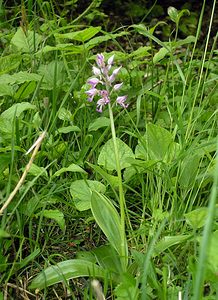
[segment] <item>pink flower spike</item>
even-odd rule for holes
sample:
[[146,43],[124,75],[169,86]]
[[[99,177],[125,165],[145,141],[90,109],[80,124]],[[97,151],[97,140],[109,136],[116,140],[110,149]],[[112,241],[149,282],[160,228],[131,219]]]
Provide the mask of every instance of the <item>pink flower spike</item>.
[[122,83],[118,83],[120,84],[115,84],[113,88],[116,92],[118,90],[122,87],[123,83]]
[[108,62],[108,65],[112,65],[114,60],[114,55],[112,55],[108,60],[107,64]]
[[95,88],[95,86],[99,83],[99,79],[95,78],[92,78],[88,80],[87,83],[92,85],[93,88]]
[[92,68],[93,74],[97,76],[101,75],[101,70],[98,68],[94,66]]
[[102,54],[97,54],[97,56],[96,60],[97,64],[99,67],[103,67],[104,65],[104,55]]
[[101,113],[103,111],[103,107],[108,103],[106,103],[104,98],[102,98],[97,101],[97,106],[96,110]]
[[127,98],[126,94],[125,96],[121,96],[117,97],[116,101],[118,105],[119,104],[121,107],[126,108],[128,107],[128,104],[125,104],[125,102]]

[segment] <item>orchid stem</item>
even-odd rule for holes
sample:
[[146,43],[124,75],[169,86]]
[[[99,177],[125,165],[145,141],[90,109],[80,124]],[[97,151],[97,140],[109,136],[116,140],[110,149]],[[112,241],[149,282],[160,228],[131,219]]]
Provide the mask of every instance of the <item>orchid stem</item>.
[[123,265],[124,269],[126,269],[127,261],[127,251],[126,247],[125,230],[125,200],[122,182],[122,176],[121,174],[120,159],[117,144],[116,132],[115,130],[113,113],[111,104],[109,102],[108,106],[111,125],[111,129],[113,142],[114,146],[114,152],[115,156],[117,173],[118,177],[119,185],[119,201],[120,211],[121,223],[122,239],[121,243],[122,247],[121,246],[122,251],[121,256],[123,259]]

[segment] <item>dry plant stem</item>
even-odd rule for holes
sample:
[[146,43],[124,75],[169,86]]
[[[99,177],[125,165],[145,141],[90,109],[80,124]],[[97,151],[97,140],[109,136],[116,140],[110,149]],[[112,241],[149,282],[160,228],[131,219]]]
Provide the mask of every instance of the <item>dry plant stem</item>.
[[93,289],[97,300],[105,300],[104,293],[103,295],[102,288],[99,281],[95,279],[91,282],[91,284]]
[[[11,202],[18,191],[24,182],[27,174],[30,169],[31,166],[35,158],[41,144],[43,139],[44,139],[46,132],[45,130],[40,136],[36,142],[34,143],[35,147],[33,151],[32,155],[28,163],[25,168],[25,169],[19,181],[14,189],[11,193],[6,201],[0,210],[0,215],[2,215],[4,211],[8,206]],[[33,147],[29,148],[32,149],[32,148]],[[26,152],[29,153],[29,152],[30,151]]]

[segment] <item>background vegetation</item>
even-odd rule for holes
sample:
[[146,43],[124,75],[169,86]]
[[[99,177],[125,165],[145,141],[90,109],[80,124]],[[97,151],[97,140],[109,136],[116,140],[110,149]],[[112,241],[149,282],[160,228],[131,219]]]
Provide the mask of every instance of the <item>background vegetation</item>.
[[[216,0],[199,2],[163,1],[54,1],[0,1],[0,213],[0,299],[163,299],[212,300],[218,298],[218,227],[217,189],[218,185],[218,163],[216,157],[217,144],[218,64]],[[106,61],[114,54],[114,61],[111,71],[122,65],[115,82],[124,82],[118,95],[127,95],[128,108],[124,109],[112,103],[104,107],[103,113],[96,112],[96,103],[87,101],[88,79],[93,77],[92,66],[96,66],[96,53],[103,53]],[[43,132],[44,137],[32,152],[26,153]],[[10,201],[11,194],[20,182],[19,189]],[[22,174],[27,177],[22,182]]]

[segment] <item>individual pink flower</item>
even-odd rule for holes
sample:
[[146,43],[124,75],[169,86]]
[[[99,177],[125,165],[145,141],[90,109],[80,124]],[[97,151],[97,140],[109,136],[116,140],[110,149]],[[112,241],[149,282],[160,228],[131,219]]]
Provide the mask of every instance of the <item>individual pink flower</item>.
[[88,80],[87,83],[88,83],[93,86],[91,87],[93,88],[97,87],[95,86],[101,81],[97,78],[92,78]]
[[109,102],[105,102],[107,101],[103,98],[100,98],[97,102],[97,106],[96,110],[101,113],[103,111],[103,107]]
[[95,88],[91,88],[91,89],[85,92],[89,97],[88,96],[88,101],[91,102],[92,102],[94,97],[98,94],[98,90]]
[[100,68],[104,66],[105,65],[104,60],[104,55],[102,54],[97,54],[97,56],[96,60],[97,64]]
[[116,76],[119,72],[122,67],[121,66],[117,68],[113,71],[111,76],[109,76],[109,82],[111,83],[115,80]]
[[128,104],[125,104],[125,102],[127,98],[126,94],[125,96],[121,96],[117,97],[116,102],[116,103],[120,105],[121,107],[126,108],[128,107]]
[[117,84],[114,85],[113,90],[117,91],[118,90],[122,87],[123,83],[124,82]]

